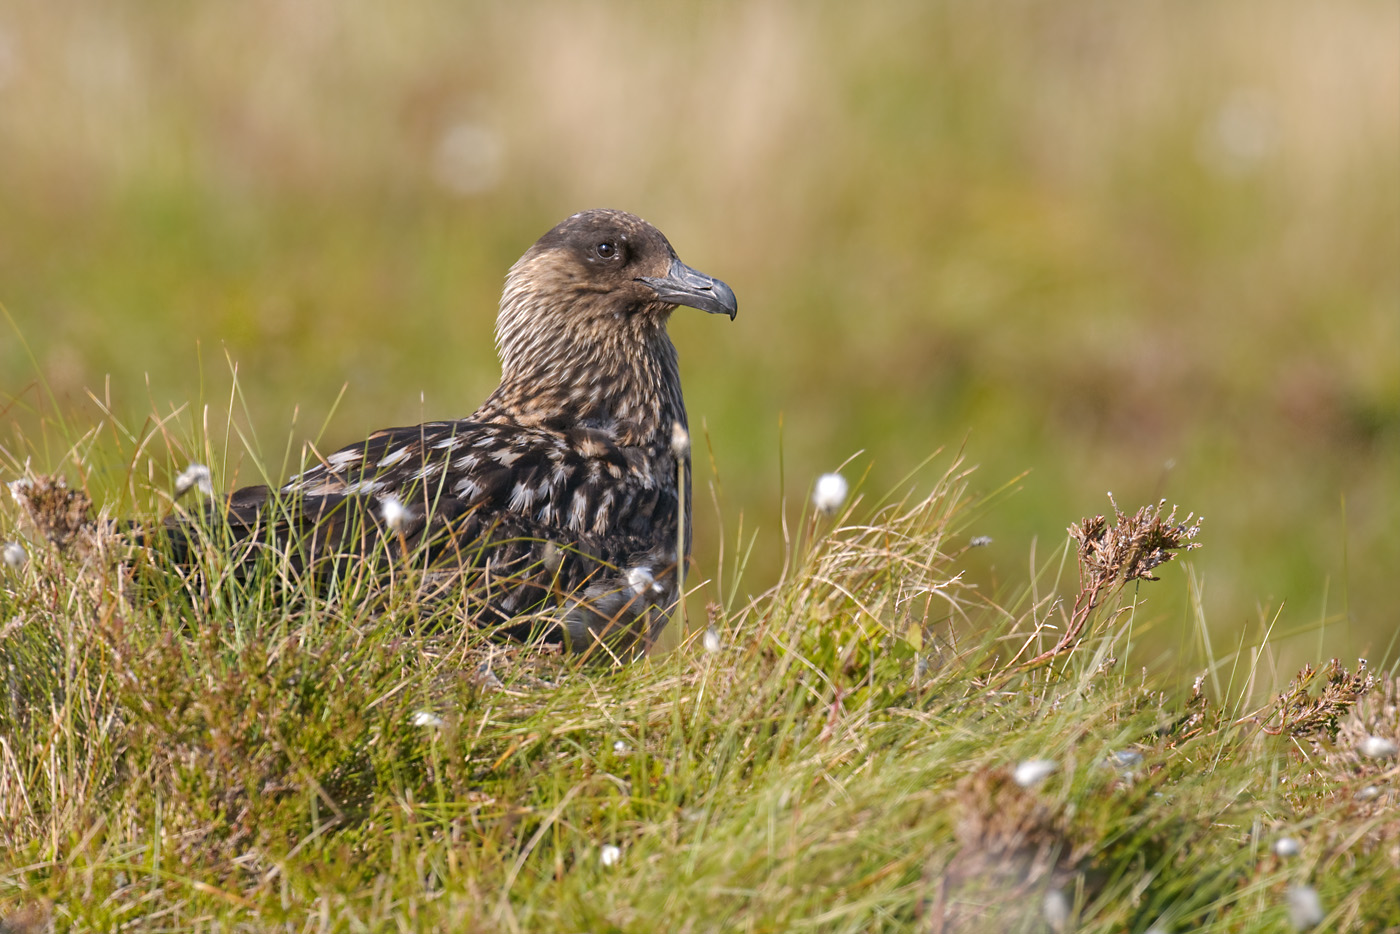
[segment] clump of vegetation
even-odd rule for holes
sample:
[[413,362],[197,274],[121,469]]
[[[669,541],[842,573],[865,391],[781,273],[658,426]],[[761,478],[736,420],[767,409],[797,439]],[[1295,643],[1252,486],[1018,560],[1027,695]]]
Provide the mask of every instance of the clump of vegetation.
[[[0,511],[0,540],[21,542],[29,560],[0,567],[0,922],[7,930],[215,928],[534,930],[1249,931],[1291,923],[1326,930],[1386,930],[1400,923],[1394,745],[1400,733],[1400,683],[1367,667],[1306,669],[1282,695],[1260,706],[1247,694],[1173,693],[1171,673],[1127,673],[1131,628],[1144,613],[1125,591],[1195,544],[1199,526],[1160,505],[1077,522],[1066,545],[1079,557],[1076,583],[1041,580],[1015,600],[977,592],[960,573],[969,513],[968,475],[956,458],[918,494],[870,505],[861,495],[830,497],[785,540],[784,576],[767,592],[744,595],[741,559],[715,569],[708,606],[676,650],[627,664],[583,661],[532,646],[502,645],[398,591],[372,602],[319,592],[284,593],[292,578],[276,573],[221,579],[212,549],[200,586],[136,571],[141,553],[108,546],[87,554],[13,502]],[[47,490],[59,516],[78,508],[57,480],[30,473],[26,491]],[[174,468],[142,469],[177,486]],[[1047,628],[1055,607],[1067,626]]]
[[[1343,717],[1374,687],[1375,677],[1368,672],[1366,661],[1362,658],[1354,674],[1343,667],[1337,659],[1332,659],[1321,672],[1306,664],[1286,690],[1276,698],[1268,723],[1261,723],[1261,729],[1273,733],[1287,732],[1298,737],[1324,737],[1335,741]],[[1317,696],[1310,693],[1320,681],[1321,689]]]
[[90,515],[92,501],[84,490],[69,489],[66,479],[61,476],[42,476],[35,478],[25,476],[11,482],[10,491],[13,497],[24,509],[40,536],[61,550],[66,548],[79,536],[92,531],[95,527]]
[[1200,522],[1192,514],[1182,523],[1176,523],[1176,507],[1165,513],[1165,501],[1140,509],[1132,515],[1124,514],[1110,496],[1114,511],[1114,521],[1110,524],[1102,514],[1069,527],[1069,535],[1076,544],[1079,570],[1079,587],[1064,633],[1054,645],[1023,664],[1028,667],[1046,662],[1072,649],[1084,632],[1093,614],[1106,599],[1133,581],[1156,581],[1153,571],[1175,557],[1177,553],[1200,547],[1193,539],[1199,534]]

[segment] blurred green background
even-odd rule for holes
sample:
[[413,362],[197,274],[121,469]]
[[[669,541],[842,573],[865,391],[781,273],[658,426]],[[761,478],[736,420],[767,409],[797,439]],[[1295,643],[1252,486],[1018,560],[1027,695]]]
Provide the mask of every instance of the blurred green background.
[[[996,540],[969,555],[971,579],[993,593],[1025,582],[1033,548],[1044,562],[1079,516],[1167,497],[1205,515],[1204,549],[1191,555],[1217,652],[1255,641],[1278,610],[1283,655],[1384,653],[1400,624],[1394,581],[1400,568],[1400,6],[1392,2],[612,3],[361,2],[298,0],[184,4],[7,0],[0,8],[0,298],[37,359],[37,371],[8,327],[0,337],[0,396],[12,455],[35,437],[42,377],[82,425],[100,420],[89,387],[132,424],[193,399],[223,408],[232,356],[263,451],[277,462],[286,436],[313,437],[345,385],[323,440],[339,446],[379,426],[469,414],[498,378],[490,330],[505,269],[547,227],[584,207],[620,206],[656,222],[690,264],[728,280],[741,299],[735,323],[681,311],[673,321],[694,429],[708,426],[731,540],[739,522],[763,530],[748,588],[763,587],[777,571],[780,437],[789,503],[858,448],[869,491],[883,493],[939,446],[965,447],[982,492],[1031,473],[966,531]],[[1173,567],[1145,595],[1158,652],[1192,645],[1187,576]],[[697,504],[700,570],[712,569],[719,531],[703,487]]]

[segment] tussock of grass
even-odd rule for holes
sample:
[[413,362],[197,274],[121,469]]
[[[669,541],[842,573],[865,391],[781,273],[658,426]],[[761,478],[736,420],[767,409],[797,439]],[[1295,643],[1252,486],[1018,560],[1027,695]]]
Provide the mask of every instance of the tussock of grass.
[[[1360,753],[1400,734],[1400,681],[1332,663],[1270,700],[1162,693],[1163,676],[1123,670],[1135,608],[1127,588],[1190,543],[1196,532],[1158,507],[1076,525],[1080,580],[1066,590],[1040,579],[1024,598],[997,606],[960,579],[967,478],[955,461],[925,495],[800,520],[779,585],[745,600],[722,567],[730,604],[711,603],[677,651],[618,666],[493,642],[397,589],[376,602],[310,589],[290,595],[276,566],[242,580],[223,574],[216,549],[205,559],[202,589],[150,573],[110,535],[55,534],[11,504],[0,513],[0,539],[24,541],[27,561],[0,569],[0,904],[6,929],[593,930],[1237,931],[1275,929],[1314,891],[1326,914],[1318,930],[1392,930],[1400,923],[1395,758]],[[1297,855],[1277,856],[1272,841],[1285,834],[1301,842]],[[48,484],[57,516],[78,501]]]

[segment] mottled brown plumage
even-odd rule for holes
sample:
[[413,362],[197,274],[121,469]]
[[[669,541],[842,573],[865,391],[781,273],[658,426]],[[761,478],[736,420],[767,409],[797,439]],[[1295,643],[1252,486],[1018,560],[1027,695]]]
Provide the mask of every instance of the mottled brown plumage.
[[[379,431],[330,455],[274,492],[265,486],[237,490],[220,510],[238,541],[285,551],[298,571],[352,565],[376,555],[376,573],[388,570],[407,553],[437,583],[463,584],[468,617],[517,637],[539,630],[582,651],[602,636],[654,638],[676,602],[677,522],[684,513],[689,551],[689,449],[673,449],[673,432],[686,424],[676,352],[665,330],[670,315],[679,303],[734,317],[737,306],[730,287],[681,263],[664,235],[641,219],[621,211],[594,210],[572,216],[544,235],[508,272],[495,335],[502,366],[501,384],[471,417]],[[684,502],[677,489],[680,470],[687,474]],[[176,539],[188,540],[188,526],[175,525]]]

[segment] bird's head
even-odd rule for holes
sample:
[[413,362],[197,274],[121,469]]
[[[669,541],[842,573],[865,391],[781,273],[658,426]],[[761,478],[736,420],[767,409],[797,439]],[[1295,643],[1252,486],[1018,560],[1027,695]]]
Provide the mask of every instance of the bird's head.
[[662,232],[640,218],[622,211],[598,209],[574,214],[541,237],[515,264],[508,275],[497,330],[497,343],[507,370],[530,359],[542,362],[571,345],[592,335],[610,342],[660,332],[676,305],[684,305],[733,318],[737,312],[736,298],[728,284],[683,264]]

